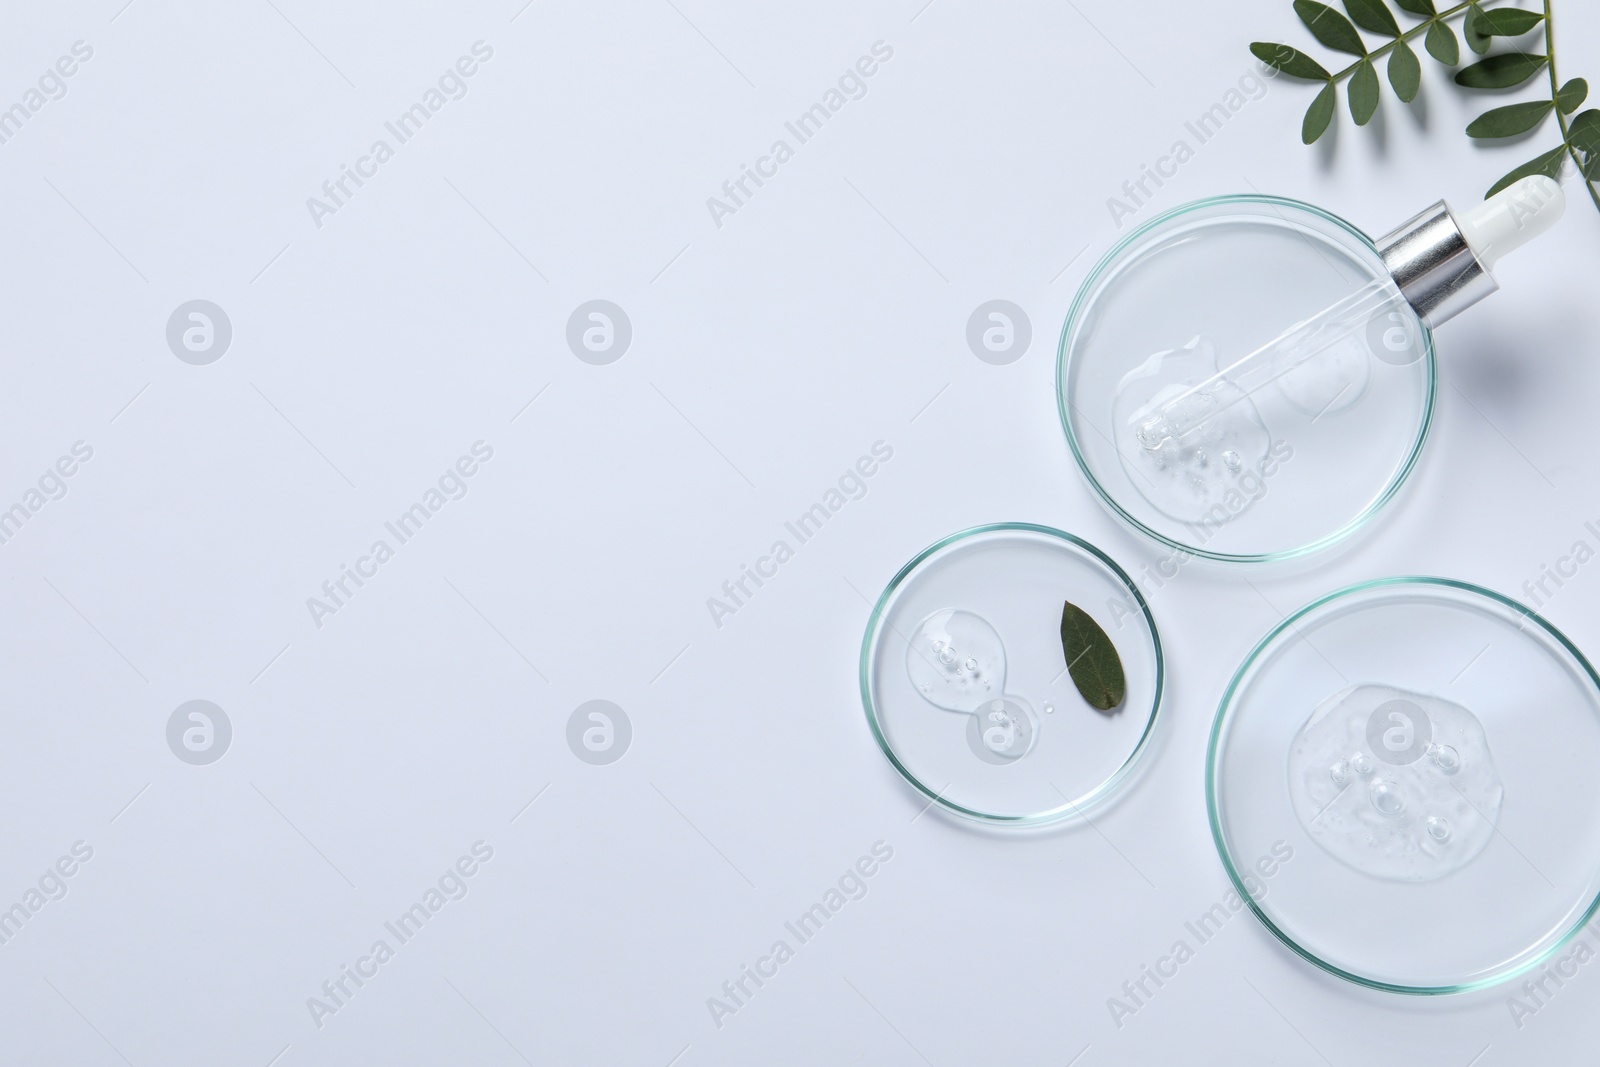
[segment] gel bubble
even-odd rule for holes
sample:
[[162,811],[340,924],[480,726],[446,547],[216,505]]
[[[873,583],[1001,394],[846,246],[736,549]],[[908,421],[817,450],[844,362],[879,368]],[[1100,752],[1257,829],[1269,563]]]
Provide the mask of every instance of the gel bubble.
[[967,732],[968,744],[974,754],[986,763],[1001,765],[1013,763],[1031,751],[1037,736],[1037,720],[1028,704],[1012,694],[983,702],[969,721]]
[[[1132,484],[1162,513],[1181,521],[1225,522],[1246,510],[1238,501],[1255,499],[1262,492],[1258,466],[1267,456],[1272,441],[1253,402],[1239,387],[1226,379],[1193,394],[1187,390],[1213,376],[1219,370],[1215,345],[1199,335],[1181,348],[1155,353],[1120,381],[1113,403],[1113,433],[1122,463]],[[1203,420],[1179,440],[1162,431],[1165,421],[1156,409],[1181,397],[1175,418]]]
[[1491,841],[1505,793],[1480,722],[1467,708],[1442,698],[1372,683],[1350,687],[1324,699],[1295,736],[1288,754],[1288,781],[1292,804],[1303,829],[1329,854],[1358,871],[1386,880],[1420,882],[1436,880],[1470,863]]
[[1005,652],[999,635],[987,621],[974,613],[958,609],[946,609],[930,615],[921,622],[911,640],[906,657],[907,670],[911,681],[921,695],[938,707],[957,712],[973,712],[987,699],[1002,692],[1005,678]]

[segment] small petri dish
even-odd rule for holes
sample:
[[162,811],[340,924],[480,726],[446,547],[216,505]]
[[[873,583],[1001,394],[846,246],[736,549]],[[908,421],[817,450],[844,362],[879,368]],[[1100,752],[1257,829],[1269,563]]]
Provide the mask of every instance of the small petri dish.
[[[1150,741],[1162,695],[1163,659],[1154,619],[1129,576],[1099,549],[1066,532],[1035,524],[1006,523],[976,527],[950,535],[918,554],[888,584],[871,613],[860,655],[860,684],[866,715],[874,737],[893,767],[930,801],[951,812],[988,823],[1021,826],[1041,825],[1086,811],[1114,794]],[[1110,711],[1098,710],[1080,693],[1067,667],[1061,632],[1064,607],[1069,602],[1087,614],[1110,640],[1122,664],[1126,693]]]
[[[1113,513],[1158,543],[1195,556],[1223,561],[1262,562],[1295,558],[1332,545],[1358,530],[1394,496],[1415,463],[1430,424],[1436,386],[1432,335],[1395,289],[1370,238],[1346,221],[1300,201],[1255,195],[1202,199],[1155,218],[1125,238],[1098,263],[1078,292],[1061,334],[1057,372],[1058,407],[1071,451],[1096,494]],[[1251,353],[1277,344],[1300,324],[1295,350],[1316,356],[1263,380],[1218,382],[1213,376]],[[1148,433],[1148,415],[1158,404],[1208,405],[1203,422],[1180,442]]]
[[1497,593],[1448,578],[1406,577],[1367,582],[1331,593],[1290,615],[1257,645],[1236,673],[1221,700],[1208,749],[1207,802],[1214,841],[1241,900],[1291,950],[1330,973],[1366,986],[1409,994],[1449,994],[1491,986],[1541,965],[1590,921],[1600,897],[1600,679],[1575,645],[1538,614]]

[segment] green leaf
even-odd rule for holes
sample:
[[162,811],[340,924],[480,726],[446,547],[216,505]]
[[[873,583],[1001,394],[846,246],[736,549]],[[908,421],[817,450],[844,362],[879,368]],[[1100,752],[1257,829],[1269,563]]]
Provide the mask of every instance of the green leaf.
[[1427,32],[1425,42],[1427,51],[1439,62],[1447,66],[1454,66],[1459,62],[1460,56],[1459,44],[1452,28],[1442,22],[1434,22]]
[[1457,72],[1455,76],[1456,83],[1469,88],[1492,89],[1508,88],[1523,83],[1542,70],[1548,58],[1543,55],[1529,55],[1519,52],[1508,52],[1490,56]]
[[1491,42],[1490,34],[1480,25],[1479,20],[1485,14],[1477,4],[1472,4],[1469,8],[1463,23],[1463,35],[1472,51],[1478,54],[1484,54],[1488,49]]
[[1543,174],[1554,179],[1561,169],[1563,156],[1566,151],[1565,145],[1550,151],[1542,154],[1516,168],[1497,181],[1485,194],[1487,198],[1525,177],[1535,174]]
[[1287,45],[1262,42],[1250,44],[1251,53],[1262,62],[1292,77],[1326,82],[1331,76],[1328,71],[1309,56]]
[[1325,46],[1335,50],[1359,56],[1366,56],[1366,48],[1355,28],[1345,16],[1317,0],[1294,0],[1293,7],[1299,17],[1317,39]]
[[1581,172],[1586,179],[1593,181],[1600,177],[1600,110],[1589,109],[1576,116],[1569,126],[1569,143],[1578,153],[1582,159]]
[[1476,26],[1479,31],[1487,35],[1500,36],[1520,36],[1537,26],[1544,18],[1543,13],[1512,8],[1502,8],[1493,10],[1479,10]]
[[1370,59],[1362,58],[1349,82],[1348,90],[1348,101],[1351,114],[1357,126],[1364,126],[1370,121],[1378,106],[1380,91],[1380,82]]
[[1103,712],[1111,712],[1121,704],[1126,694],[1126,685],[1123,667],[1115,647],[1103,629],[1088,615],[1070,602],[1065,602],[1060,629],[1062,645],[1069,673],[1078,691],[1090,705]]
[[1410,13],[1424,17],[1431,17],[1437,13],[1431,0],[1396,0],[1397,6]]
[[1419,59],[1404,40],[1398,42],[1391,52],[1387,67],[1388,78],[1397,96],[1404,102],[1409,103],[1415,99],[1420,87],[1421,69]]
[[1387,37],[1399,37],[1400,29],[1392,14],[1382,0],[1343,0],[1343,4],[1351,19],[1361,28]]
[[1538,126],[1554,106],[1551,101],[1532,101],[1495,108],[1479,116],[1466,127],[1466,132],[1469,137],[1484,139],[1509,137],[1524,133]]
[[1335,111],[1336,101],[1336,92],[1334,83],[1330,80],[1319,93],[1308,109],[1303,120],[1302,131],[1303,143],[1310,145],[1320,138],[1328,128]]
[[1585,79],[1579,78],[1574,78],[1565,83],[1556,94],[1556,102],[1562,114],[1569,114],[1576,110],[1587,97],[1588,87]]

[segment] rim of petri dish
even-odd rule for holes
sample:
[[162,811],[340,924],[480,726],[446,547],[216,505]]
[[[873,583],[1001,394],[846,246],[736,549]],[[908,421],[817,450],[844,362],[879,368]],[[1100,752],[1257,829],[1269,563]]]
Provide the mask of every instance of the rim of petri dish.
[[1476,981],[1442,985],[1411,985],[1383,981],[1344,969],[1302,946],[1270,917],[1247,888],[1227,845],[1219,811],[1217,765],[1223,726],[1238,689],[1258,659],[1302,619],[1321,608],[1354,595],[1381,588],[1434,587],[1470,593],[1512,610],[1553,639],[1571,658],[1594,689],[1600,695],[1600,674],[1566,635],[1536,611],[1500,593],[1468,582],[1433,576],[1397,576],[1355,583],[1320,596],[1283,619],[1252,648],[1232,677],[1221,698],[1208,740],[1205,779],[1207,815],[1213,841],[1233,888],[1264,927],[1295,954],[1326,972],[1360,986],[1386,992],[1422,996],[1439,996],[1466,993],[1498,985],[1540,967],[1569,944],[1600,912],[1600,892],[1590,901],[1566,931],[1535,955],[1493,972]]
[[1155,228],[1199,210],[1232,204],[1264,205],[1307,212],[1339,227],[1377,256],[1377,249],[1369,236],[1346,220],[1311,204],[1294,199],[1263,194],[1233,194],[1196,200],[1169,210],[1142,224],[1106,252],[1080,285],[1064,323],[1058,347],[1056,390],[1059,417],[1075,462],[1102,504],[1128,525],[1162,546],[1209,560],[1234,563],[1266,563],[1300,558],[1330,547],[1359,530],[1393,498],[1410,475],[1426,441],[1433,418],[1438,382],[1432,331],[1419,320],[1427,370],[1425,396],[1421,421],[1410,451],[1389,482],[1365,508],[1339,528],[1305,545],[1274,552],[1229,554],[1182,542],[1156,531],[1127,511],[1095,476],[1077,440],[1067,395],[1069,346],[1091,295],[1096,292],[1107,271],[1127,250],[1144,239]]
[[[859,687],[866,717],[876,744],[900,776],[931,802],[956,814],[988,824],[1015,827],[1043,826],[1091,809],[1105,801],[1123,783],[1151,742],[1160,711],[1164,691],[1165,663],[1159,632],[1149,606],[1131,578],[1119,565],[1096,546],[1066,531],[1040,524],[1020,522],[1002,522],[970,527],[943,537],[915,555],[894,575],[872,608],[862,642],[858,671]],[[1087,793],[1045,811],[1024,815],[1005,815],[982,811],[951,801],[921,779],[905,765],[884,735],[872,689],[873,652],[885,613],[896,594],[921,565],[940,551],[970,538],[998,532],[1023,532],[1055,538],[1087,555],[1107,570],[1127,591],[1138,608],[1153,651],[1154,668],[1153,691],[1145,725],[1134,747],[1116,770]]]

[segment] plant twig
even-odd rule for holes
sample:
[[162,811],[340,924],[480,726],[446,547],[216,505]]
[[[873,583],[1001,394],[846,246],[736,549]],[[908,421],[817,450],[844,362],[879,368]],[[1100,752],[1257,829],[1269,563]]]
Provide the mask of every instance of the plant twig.
[[1551,0],[1543,0],[1544,26],[1547,56],[1547,66],[1555,112],[1566,150],[1578,171],[1578,175],[1596,208],[1600,211],[1600,195],[1584,174],[1582,164],[1573,145],[1568,121],[1558,102],[1560,83],[1557,75]]
[[[1555,45],[1553,0],[1540,0],[1541,10],[1512,6],[1512,0],[1462,0],[1440,12],[1425,0],[1398,0],[1399,6],[1422,20],[1404,31],[1386,0],[1343,0],[1348,18],[1327,2],[1294,1],[1295,12],[1317,40],[1331,50],[1360,56],[1332,75],[1315,58],[1288,45],[1255,42],[1249,48],[1261,61],[1290,76],[1324,86],[1304,114],[1300,131],[1305,144],[1313,144],[1326,133],[1337,111],[1338,83],[1345,80],[1349,111],[1357,126],[1365,126],[1377,110],[1382,82],[1375,77],[1374,60],[1389,54],[1388,81],[1401,100],[1410,104],[1420,89],[1420,67],[1407,42],[1426,34],[1429,53],[1446,68],[1460,66],[1462,42],[1481,57],[1456,71],[1455,82],[1466,89],[1506,89],[1532,82],[1541,67],[1545,67],[1550,97],[1493,107],[1467,125],[1466,135],[1477,140],[1505,139],[1537,129],[1553,110],[1562,142],[1512,169],[1489,189],[1493,194],[1523,175],[1541,173],[1560,179],[1568,158],[1574,164],[1592,203],[1600,212],[1600,174],[1587,173],[1600,167],[1600,107],[1580,111],[1589,90],[1583,78],[1561,83]],[[1512,40],[1531,33],[1542,20],[1545,55],[1530,54]],[[1385,39],[1373,49],[1360,31]],[[1465,14],[1458,38],[1449,21]],[[1491,51],[1496,39],[1508,45],[1508,50]]]
[[1436,22],[1442,22],[1468,9],[1477,0],[1469,0],[1445,11],[1437,13],[1423,22],[1392,39],[1386,44],[1371,51],[1351,65],[1331,75],[1330,82],[1335,82],[1351,74],[1364,62],[1368,62],[1392,50],[1400,42],[1408,40],[1429,29]]

